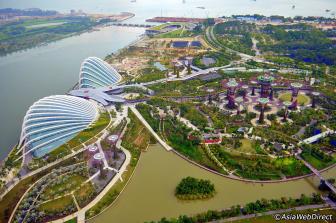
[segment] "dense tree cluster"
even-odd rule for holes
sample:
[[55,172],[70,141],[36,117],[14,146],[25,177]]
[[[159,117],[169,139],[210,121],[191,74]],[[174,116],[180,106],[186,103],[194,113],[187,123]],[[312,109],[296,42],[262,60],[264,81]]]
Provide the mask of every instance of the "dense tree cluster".
[[302,194],[301,197],[296,199],[290,198],[273,199],[269,200],[264,199],[258,200],[254,202],[249,203],[243,207],[239,206],[233,206],[229,209],[221,210],[223,211],[212,210],[192,216],[181,215],[180,217],[176,218],[166,219],[168,218],[163,218],[157,222],[153,221],[146,223],[205,223],[237,216],[257,213],[275,210],[280,209],[285,209],[292,208],[305,205],[320,204],[324,202],[318,194],[314,194],[310,197]]
[[252,32],[256,30],[256,25],[251,23],[236,21],[227,21],[229,22],[221,23],[217,24],[215,27],[215,31],[216,33],[221,35],[226,34],[237,35],[241,35],[246,34]]
[[222,36],[223,37],[219,38],[220,42],[225,46],[231,49],[248,54],[253,55],[256,53],[251,49],[253,45],[251,33],[256,31],[256,25],[254,24],[244,22],[236,21],[229,21],[224,23],[220,23],[215,26],[215,33]]
[[181,116],[186,118],[186,119],[190,120],[190,122],[199,128],[203,129],[204,128],[207,126],[208,122],[207,118],[203,115],[191,104],[187,103],[184,103],[180,105],[180,114]]
[[52,25],[48,26],[31,28],[26,24],[30,24],[34,25],[34,22],[28,23],[24,21],[20,21],[12,23],[7,24],[0,26],[0,55],[5,55],[12,52],[29,48],[34,47],[42,43],[50,42],[55,41],[64,37],[67,35],[81,32],[87,30],[96,25],[98,25],[109,21],[97,21],[93,20],[89,17],[64,17],[66,18],[61,18],[37,21],[36,20],[36,24],[40,24],[41,22],[50,23],[63,23],[56,26]]
[[[193,59],[193,65],[198,67],[202,69],[204,69],[212,67],[218,67],[227,65],[231,62],[229,61],[236,59],[236,56],[233,54],[228,53],[224,52],[212,52],[210,53],[200,54]],[[214,62],[209,64],[204,64],[202,60],[204,59],[202,58],[210,58],[214,60]]]
[[37,8],[29,9],[21,9],[7,8],[3,8],[1,9],[0,10],[0,15],[20,16],[52,16],[58,14],[58,12],[53,10],[42,10]]
[[302,24],[303,25],[285,26],[279,26],[267,25],[263,30],[264,33],[270,35],[277,42],[274,44],[265,44],[261,43],[257,45],[264,51],[272,51],[280,55],[285,55],[297,60],[312,63],[324,64],[329,65],[336,65],[336,53],[335,46],[332,41],[333,40],[328,39],[326,33],[322,31],[306,25]]
[[218,145],[211,145],[210,147],[212,152],[216,157],[224,166],[230,170],[235,170],[235,173],[240,176],[245,178],[259,180],[268,180],[281,179],[283,175],[291,177],[301,175],[308,174],[309,170],[300,162],[293,157],[282,158],[272,159],[267,156],[252,155],[248,155],[227,150],[226,146]]
[[182,179],[180,183],[176,186],[175,194],[178,198],[183,199],[191,200],[192,199],[199,199],[208,198],[213,196],[215,192],[215,188],[213,184],[208,180],[198,179],[191,177],[187,177],[183,179]]
[[325,152],[313,145],[304,144],[303,147],[304,148],[303,153],[302,155],[305,156],[307,154],[311,155],[317,159],[322,161],[326,163],[331,162],[333,159],[334,158],[330,155],[325,153]]

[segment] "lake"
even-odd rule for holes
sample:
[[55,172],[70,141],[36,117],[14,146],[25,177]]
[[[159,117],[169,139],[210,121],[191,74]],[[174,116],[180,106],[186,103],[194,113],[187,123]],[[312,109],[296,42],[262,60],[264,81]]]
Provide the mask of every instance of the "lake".
[[[143,153],[134,174],[129,183],[115,203],[99,216],[88,222],[93,223],[110,222],[112,218],[114,222],[141,223],[145,221],[158,220],[164,217],[177,217],[182,214],[191,215],[211,210],[219,210],[229,208],[233,205],[242,205],[262,198],[269,199],[278,199],[282,197],[298,197],[303,193],[307,195],[316,192],[319,181],[316,177],[281,183],[262,184],[258,183],[246,183],[226,178],[209,172],[184,160],[172,152],[168,152],[158,145],[153,145],[149,147],[148,152]],[[180,201],[174,195],[174,189],[181,179],[188,176],[210,180],[215,186],[217,193],[213,198],[205,200],[193,201]],[[336,173],[336,167],[324,174],[325,178],[335,177]]]

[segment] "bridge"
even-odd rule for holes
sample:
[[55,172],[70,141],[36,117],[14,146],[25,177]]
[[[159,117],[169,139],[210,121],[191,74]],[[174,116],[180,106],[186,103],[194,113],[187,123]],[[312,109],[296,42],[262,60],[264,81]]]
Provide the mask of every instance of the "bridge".
[[111,23],[108,25],[112,26],[116,26],[131,27],[137,27],[148,28],[153,27],[153,25],[145,24],[138,24],[128,23],[130,24],[124,23]]
[[148,130],[154,137],[167,151],[171,151],[172,149],[166,142],[161,139],[158,135],[151,127],[148,123],[139,112],[134,106],[129,106],[129,107],[131,110],[137,117]]
[[336,189],[331,183],[324,179],[324,178],[317,169],[316,169],[303,159],[302,158],[300,155],[301,151],[295,155],[297,159],[302,161],[305,165],[307,167],[318,177],[319,177],[320,180],[325,183],[326,186],[335,194],[336,194]]

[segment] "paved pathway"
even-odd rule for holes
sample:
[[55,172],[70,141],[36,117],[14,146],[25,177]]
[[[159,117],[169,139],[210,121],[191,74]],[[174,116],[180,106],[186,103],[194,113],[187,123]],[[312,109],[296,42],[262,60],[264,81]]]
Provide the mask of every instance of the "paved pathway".
[[[80,223],[85,223],[85,213],[91,208],[98,203],[113,186],[119,180],[123,181],[122,176],[130,162],[131,158],[131,156],[130,152],[121,146],[122,138],[126,131],[127,127],[125,127],[118,140],[116,144],[116,147],[121,149],[124,152],[126,157],[124,163],[110,182],[100,193],[97,197],[86,206],[78,211],[70,215],[58,220],[52,221],[54,223],[62,223],[77,217],[77,222]],[[127,117],[128,114],[128,107],[126,106],[123,111],[124,112],[118,113],[118,117],[114,125],[116,125],[124,118],[122,117]],[[127,118],[127,122],[129,122],[129,119]]]
[[310,205],[297,207],[293,208],[277,210],[260,213],[247,215],[240,216],[234,217],[229,218],[218,221],[213,221],[210,223],[226,222],[230,222],[247,219],[259,217],[259,216],[270,215],[280,214],[290,212],[294,210],[299,211],[310,209],[317,209],[327,207],[327,205],[325,204],[322,204],[318,205]]
[[185,124],[186,126],[196,131],[201,131],[187,119],[184,118],[179,115],[175,116],[179,119],[178,120]]
[[[8,186],[5,192],[3,192],[0,196],[0,200],[12,189],[22,180],[34,175],[47,169],[58,164],[63,161],[75,156],[78,154],[79,154],[87,149],[87,147],[83,144],[84,147],[78,150],[74,153],[70,153],[70,154],[60,159],[46,165],[40,168],[30,172],[27,174],[21,177],[20,179],[16,177],[17,178],[14,178],[12,183],[9,185]],[[98,135],[105,131],[105,130],[111,126],[113,119],[109,111],[110,120],[109,124],[101,131],[91,138],[86,141],[87,142],[94,138]]]
[[101,139],[95,144],[97,144],[100,154],[102,154],[103,158],[102,157],[104,165],[104,169],[109,169],[113,171],[118,172],[118,170],[116,170],[116,169],[109,166],[106,159],[105,154],[101,146]]
[[64,218],[53,221],[50,222],[55,223],[62,223],[69,220],[74,218],[77,217],[77,222],[80,223],[84,223],[85,221],[85,212],[87,211],[99,202],[105,195],[113,186],[117,181],[122,179],[121,178],[122,174],[126,171],[126,167],[130,164],[131,155],[128,150],[127,150],[122,147],[121,146],[121,150],[125,153],[126,157],[126,158],[118,173],[116,174],[110,182],[97,197],[86,206],[75,213]]
[[148,123],[142,116],[137,109],[133,106],[129,106],[129,107],[132,111],[143,124],[150,132],[159,143],[160,144],[168,151],[171,151],[172,149],[167,143],[163,141],[151,127]]
[[79,210],[81,209],[73,193],[71,193],[71,195],[78,211]]

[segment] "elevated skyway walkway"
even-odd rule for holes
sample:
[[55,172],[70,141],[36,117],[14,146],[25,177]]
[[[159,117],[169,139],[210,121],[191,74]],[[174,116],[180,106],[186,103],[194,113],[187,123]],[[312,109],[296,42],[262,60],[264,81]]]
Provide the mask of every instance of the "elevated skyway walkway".
[[172,149],[167,143],[163,141],[151,127],[148,123],[139,112],[134,106],[129,106],[129,107],[131,110],[143,124],[149,131],[159,143],[161,145],[168,151],[171,151]]

